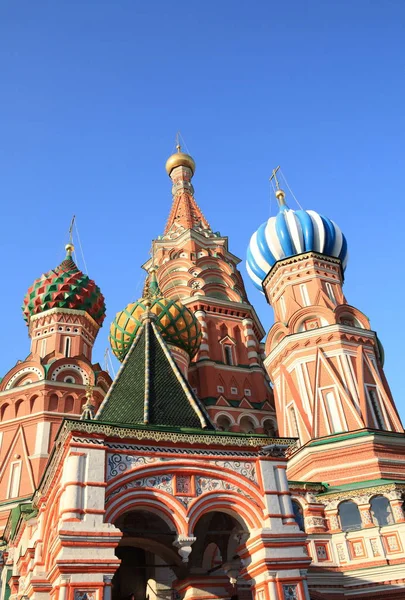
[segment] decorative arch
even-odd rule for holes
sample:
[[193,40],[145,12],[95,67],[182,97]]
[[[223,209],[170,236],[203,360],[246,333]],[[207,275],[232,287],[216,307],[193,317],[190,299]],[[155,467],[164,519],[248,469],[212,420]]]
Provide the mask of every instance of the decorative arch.
[[290,334],[296,333],[300,331],[303,324],[306,320],[313,318],[319,319],[321,327],[333,324],[337,321],[333,310],[324,306],[320,305],[315,306],[311,305],[296,311],[291,317],[288,323],[288,330]]
[[265,351],[267,356],[275,346],[282,341],[283,338],[289,335],[289,331],[287,327],[282,323],[278,322],[271,328],[267,337],[265,344]]
[[26,366],[22,368],[18,368],[10,378],[5,385],[4,389],[7,390],[18,386],[20,380],[27,376],[28,374],[32,374],[37,376],[37,381],[44,379],[44,372],[41,368],[34,366]]
[[62,374],[67,371],[73,371],[77,373],[81,379],[83,385],[94,384],[94,373],[90,371],[88,365],[84,362],[79,359],[75,359],[75,362],[71,362],[65,363],[66,359],[61,359],[53,364],[49,372],[48,378],[53,381],[63,380]]
[[255,428],[259,428],[260,426],[259,420],[258,420],[257,416],[251,413],[250,413],[247,415],[243,413],[241,413],[238,418],[237,424],[240,426],[240,424],[243,418],[247,416],[248,417],[253,421]]
[[226,513],[233,517],[242,527],[246,531],[262,527],[262,512],[251,500],[232,491],[221,491],[220,493],[216,492],[212,492],[205,494],[193,502],[190,506],[188,511],[189,527],[189,533],[191,536],[197,522],[202,516],[208,512],[217,511]]
[[337,322],[344,324],[344,318],[346,315],[349,319],[353,319],[353,325],[362,329],[370,330],[370,324],[368,318],[360,311],[356,308],[350,305],[346,304],[347,305],[340,305],[336,307],[335,312]]
[[156,489],[134,488],[130,488],[114,495],[112,500],[108,500],[106,504],[105,522],[113,523],[123,514],[136,506],[136,510],[146,510],[154,513],[161,517],[169,526],[174,527],[178,534],[187,534],[187,522],[185,509],[183,505],[170,494],[164,491]]

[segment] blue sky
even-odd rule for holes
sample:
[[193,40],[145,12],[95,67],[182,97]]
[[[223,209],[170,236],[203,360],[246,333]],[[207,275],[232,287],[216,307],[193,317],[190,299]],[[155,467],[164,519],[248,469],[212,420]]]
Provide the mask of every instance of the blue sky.
[[176,130],[180,130],[198,166],[194,180],[197,200],[214,229],[229,236],[230,250],[243,259],[241,267],[251,299],[267,329],[272,325],[272,311],[247,279],[244,262],[249,236],[275,209],[268,181],[271,170],[279,163],[300,203],[335,220],[348,237],[350,257],[344,289],[349,302],[365,312],[386,350],[386,373],[403,418],[405,413],[402,373],[404,366],[404,268],[403,264],[405,91],[405,3],[401,0],[342,0],[335,2],[320,0],[259,1],[248,4],[239,0],[192,2],[97,0],[19,1],[3,0],[0,11],[0,174],[2,270],[1,312],[3,316],[0,370],[1,375],[29,353],[29,342],[20,309],[25,291],[35,278],[61,261],[71,215],[75,213],[89,275],[97,281],[107,299],[108,315],[96,345],[94,358],[102,363],[110,323],[116,312],[141,294],[143,276],[140,266],[148,257],[151,239],[162,233],[171,206],[170,182],[164,170],[165,160],[173,150]]

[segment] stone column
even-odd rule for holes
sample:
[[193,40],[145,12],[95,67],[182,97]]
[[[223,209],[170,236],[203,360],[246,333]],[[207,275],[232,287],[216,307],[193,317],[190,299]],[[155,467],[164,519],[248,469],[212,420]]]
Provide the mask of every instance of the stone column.
[[259,345],[253,330],[253,321],[247,318],[242,321],[242,324],[244,328],[243,332],[245,337],[245,344],[248,352],[248,356],[249,366],[259,366],[258,355]]
[[374,526],[370,509],[370,505],[369,502],[359,505],[359,509],[363,528],[369,528]]
[[402,497],[402,493],[398,490],[394,490],[388,494],[388,496],[390,503],[394,520],[397,523],[401,523],[405,522],[405,515],[403,507],[404,501]]
[[341,531],[340,522],[339,523],[338,513],[338,509],[336,508],[325,509],[325,516],[329,523],[329,531],[333,533],[335,533]]
[[206,313],[202,310],[197,310],[194,314],[198,320],[201,328],[202,335],[202,339],[198,353],[198,360],[208,360],[209,358],[208,330],[206,320]]
[[85,454],[72,451],[65,461],[62,482],[65,488],[65,490],[62,496],[60,517],[63,521],[78,520],[82,519],[83,509],[83,485],[85,462]]

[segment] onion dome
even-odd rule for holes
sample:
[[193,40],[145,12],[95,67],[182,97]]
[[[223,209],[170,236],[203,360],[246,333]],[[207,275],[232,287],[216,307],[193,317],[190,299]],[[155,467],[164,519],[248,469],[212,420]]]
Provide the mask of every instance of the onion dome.
[[119,360],[123,361],[137,335],[142,323],[141,316],[147,310],[157,316],[155,323],[166,343],[180,348],[186,351],[192,359],[198,350],[201,340],[201,332],[199,323],[194,314],[178,300],[177,301],[163,297],[157,283],[155,272],[152,268],[149,286],[146,294],[136,302],[130,304],[122,311],[117,314],[110,328],[110,333],[109,337],[112,350],[114,354]]
[[288,257],[312,251],[341,259],[343,269],[345,269],[348,258],[348,252],[346,239],[338,226],[331,220],[311,210],[291,210],[285,202],[285,194],[281,189],[277,189],[276,196],[279,202],[279,211],[277,215],[269,218],[251,237],[247,252],[247,271],[255,286],[262,291],[262,283],[274,264],[278,261]]
[[169,157],[166,162],[166,171],[169,176],[173,169],[179,166],[187,167],[191,170],[193,175],[195,172],[195,167],[196,167],[194,159],[188,154],[181,152],[181,148],[180,144],[177,144],[177,152]]
[[104,298],[98,286],[89,277],[79,270],[71,256],[74,246],[68,243],[66,247],[67,255],[60,265],[35,280],[25,296],[22,308],[25,320],[29,323],[31,317],[48,310],[57,308],[79,310],[85,311],[101,326],[105,317],[106,308]]

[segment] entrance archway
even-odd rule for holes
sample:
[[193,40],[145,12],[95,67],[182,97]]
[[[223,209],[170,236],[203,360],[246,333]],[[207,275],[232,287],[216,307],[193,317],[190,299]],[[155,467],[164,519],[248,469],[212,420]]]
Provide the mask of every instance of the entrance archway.
[[157,514],[146,510],[134,510],[121,515],[114,524],[122,531],[123,536],[119,545],[116,550],[116,556],[121,559],[121,564],[114,576],[112,582],[112,600],[172,600],[172,582],[183,574],[184,567],[176,550],[173,546],[177,532],[169,522]]

